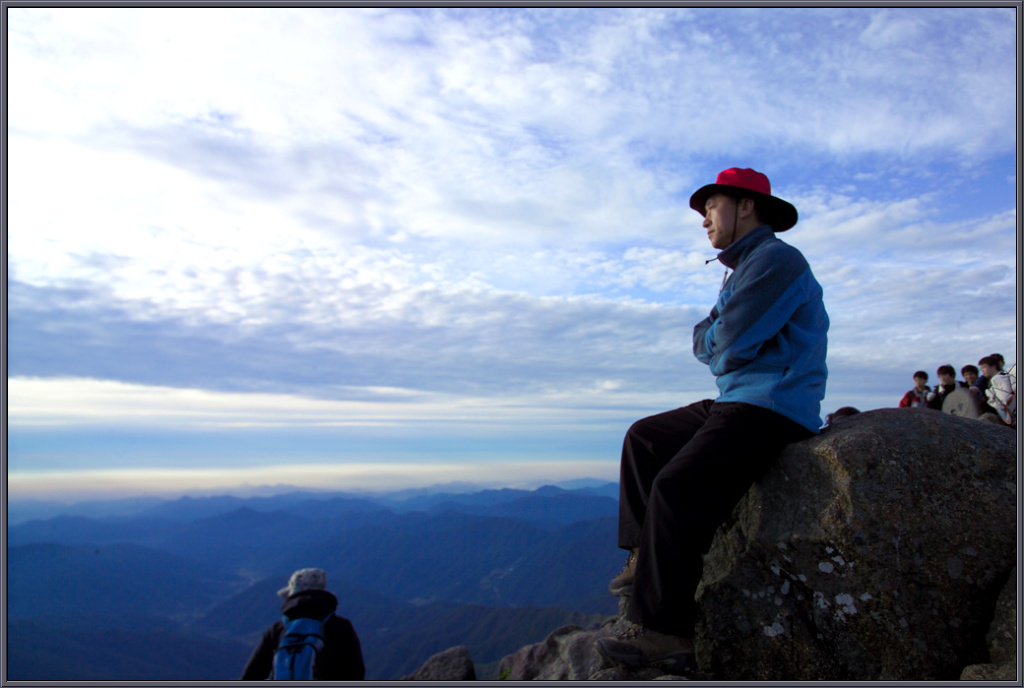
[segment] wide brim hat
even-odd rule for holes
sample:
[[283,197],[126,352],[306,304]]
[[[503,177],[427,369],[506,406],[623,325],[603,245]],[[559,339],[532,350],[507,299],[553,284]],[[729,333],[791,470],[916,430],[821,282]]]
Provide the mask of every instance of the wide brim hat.
[[295,571],[291,576],[289,580],[288,586],[281,589],[277,593],[281,598],[286,599],[296,593],[308,590],[324,590],[326,586],[326,575],[324,571],[318,568],[307,568]]
[[756,200],[759,218],[771,227],[774,232],[786,231],[798,222],[798,214],[796,208],[790,203],[772,195],[768,176],[749,168],[730,168],[719,173],[715,183],[706,185],[697,190],[690,198],[690,207],[704,216],[706,211],[705,206],[707,199],[718,192],[731,196],[750,197]]

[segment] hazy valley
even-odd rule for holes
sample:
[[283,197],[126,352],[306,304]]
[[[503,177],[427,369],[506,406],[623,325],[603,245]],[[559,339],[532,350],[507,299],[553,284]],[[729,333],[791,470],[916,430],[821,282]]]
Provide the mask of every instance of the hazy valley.
[[8,679],[16,680],[235,680],[262,631],[280,616],[276,592],[294,569],[313,565],[327,570],[329,587],[340,599],[339,613],[352,621],[362,641],[368,679],[396,679],[413,671],[434,653],[462,643],[469,648],[484,680],[503,656],[543,637],[554,628],[569,623],[588,625],[616,612],[617,606],[605,587],[623,561],[616,546],[617,484],[598,484],[566,490],[550,486],[531,491],[504,489],[460,493],[428,492],[375,495],[293,493],[269,497],[214,497],[93,504],[54,516],[52,506],[21,504],[9,511],[8,543]]

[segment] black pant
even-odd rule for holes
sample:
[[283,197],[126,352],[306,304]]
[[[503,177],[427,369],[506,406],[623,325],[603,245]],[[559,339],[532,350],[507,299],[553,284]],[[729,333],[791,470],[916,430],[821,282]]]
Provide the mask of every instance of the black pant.
[[639,547],[635,579],[626,617],[655,631],[689,637],[693,634],[696,608],[694,594],[702,573],[702,559],[718,526],[723,523],[750,486],[769,466],[787,444],[810,437],[814,434],[799,424],[773,411],[744,403],[718,403],[706,400],[637,421],[628,431],[624,441],[620,473],[619,546],[625,549]]

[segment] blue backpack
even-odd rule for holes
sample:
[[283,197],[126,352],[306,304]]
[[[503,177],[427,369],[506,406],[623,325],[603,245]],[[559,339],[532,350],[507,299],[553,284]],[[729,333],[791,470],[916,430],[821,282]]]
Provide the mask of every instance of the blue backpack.
[[325,643],[324,626],[333,614],[333,612],[323,619],[301,618],[289,619],[286,615],[283,619],[285,629],[274,657],[273,668],[273,679],[278,680],[313,680],[317,678],[317,659]]

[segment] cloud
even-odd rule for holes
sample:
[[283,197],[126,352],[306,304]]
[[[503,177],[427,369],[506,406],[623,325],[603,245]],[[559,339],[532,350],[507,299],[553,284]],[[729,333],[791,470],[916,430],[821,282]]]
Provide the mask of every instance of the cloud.
[[[575,386],[582,381],[623,378],[631,387],[662,384],[664,368],[677,368],[689,347],[689,333],[698,311],[690,308],[623,304],[557,297],[533,298],[511,293],[355,284],[348,289],[329,279],[317,281],[307,274],[305,281],[237,279],[235,290],[259,285],[260,293],[244,297],[227,289],[205,295],[219,303],[208,312],[202,307],[177,313],[162,303],[106,300],[89,291],[29,288],[12,282],[10,369],[13,375],[69,375],[119,379],[152,384],[208,386],[212,389],[297,390],[329,396],[336,385],[378,385],[494,396]],[[677,388],[691,387],[682,376]]]
[[370,492],[420,488],[453,482],[470,483],[483,487],[533,488],[579,478],[593,478],[617,481],[617,463],[613,461],[546,461],[532,464],[502,462],[487,464],[441,463],[422,464],[418,463],[288,464],[241,468],[176,469],[145,468],[130,470],[109,469],[42,473],[22,472],[8,476],[12,497],[18,500],[48,498],[75,499],[144,494],[159,495],[197,494],[206,491],[230,491],[257,486],[325,491]]
[[[324,249],[246,256],[216,247],[196,248],[190,260],[162,257],[156,246],[133,258],[78,260],[75,271],[49,273],[42,287],[11,281],[10,364],[13,375],[73,375],[166,386],[297,393],[343,399],[352,387],[379,386],[494,397],[571,390],[606,380],[664,399],[714,395],[709,375],[689,355],[690,330],[712,305],[721,279],[721,265],[703,266],[703,255],[656,245],[619,251],[516,251],[490,257],[487,251],[460,253],[454,245],[434,257],[401,248],[350,247],[344,255]],[[836,195],[808,201],[809,215],[783,238],[805,251],[823,287],[832,321],[830,356],[835,388],[865,367],[919,367],[929,360],[962,364],[998,348],[1013,350],[1014,300],[985,297],[989,290],[1011,293],[1016,283],[1012,235],[1017,215],[1011,211],[968,222],[941,222],[925,199],[907,199],[888,204]],[[985,244],[991,251],[963,250]]]
[[[563,423],[601,423],[716,394],[711,377],[690,355],[690,331],[714,303],[723,273],[687,198],[725,166],[749,166],[769,172],[775,192],[800,208],[800,224],[782,237],[804,251],[823,287],[832,322],[827,407],[891,405],[905,389],[904,371],[971,362],[992,350],[1014,350],[1016,275],[1016,130],[1015,15],[1007,8],[96,8],[89,10],[10,7],[8,145],[9,359],[11,379],[49,379],[56,399],[81,385],[127,385],[123,406],[100,406],[115,420],[143,394],[152,416],[191,427],[197,419],[150,405],[162,395],[210,393],[209,423],[317,423],[344,407],[359,422],[427,423],[487,399],[487,421],[554,418]],[[270,405],[248,407],[233,396],[247,394]],[[47,421],[75,424],[61,411]],[[49,417],[40,405],[31,422]]]
[[[25,9],[13,23],[16,73],[33,75],[11,86],[27,92],[11,118],[16,131],[39,129],[39,109],[60,92],[85,116],[74,130],[109,145],[112,128],[138,132],[121,142],[229,181],[245,170],[250,187],[272,197],[285,189],[319,202],[345,188],[354,202],[378,194],[373,213],[350,213],[396,234],[431,236],[579,231],[608,239],[630,223],[657,232],[660,225],[629,209],[656,203],[673,188],[693,186],[701,177],[685,164],[738,148],[796,161],[817,149],[845,155],[926,153],[934,155],[1010,153],[1015,109],[1014,91],[992,86],[1014,82],[1013,67],[988,46],[1012,45],[1013,15],[1000,12],[791,10],[572,11],[573,32],[544,12],[460,12],[454,22],[446,12],[327,10],[212,10],[195,23],[188,8],[99,12],[95,25],[65,24],[71,14]],[[902,35],[941,36],[942,40],[876,44],[882,26],[898,26]],[[58,35],[63,41],[44,52],[30,42]],[[275,60],[263,45],[280,46],[290,59]],[[658,177],[669,172],[680,180],[668,188]],[[47,19],[44,34],[27,17]],[[135,70],[155,77],[138,84]],[[181,34],[165,33],[169,21]]]
[[[87,425],[93,427],[150,428],[169,427],[191,431],[215,428],[260,428],[375,427],[424,422],[445,424],[459,422],[547,425],[554,422],[557,414],[569,419],[569,411],[563,407],[567,392],[550,395],[545,405],[536,398],[508,397],[500,401],[398,388],[355,387],[342,390],[346,399],[318,399],[291,394],[214,392],[204,389],[166,387],[81,378],[32,378],[16,377],[9,380],[10,419],[20,427]],[[613,391],[617,385],[605,382],[587,392]],[[600,400],[591,397],[590,404],[598,407]]]

